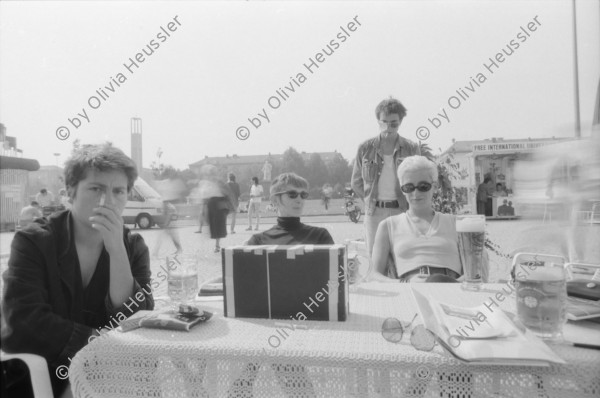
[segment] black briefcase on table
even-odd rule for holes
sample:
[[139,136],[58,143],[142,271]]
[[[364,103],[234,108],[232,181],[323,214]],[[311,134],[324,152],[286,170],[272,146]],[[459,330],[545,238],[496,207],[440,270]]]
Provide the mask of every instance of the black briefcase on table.
[[293,246],[274,245],[270,246],[238,246],[222,249],[224,312],[227,317],[240,317],[295,320],[317,320],[346,321],[348,313],[348,282],[346,277],[347,265],[346,249],[344,245],[297,245]]

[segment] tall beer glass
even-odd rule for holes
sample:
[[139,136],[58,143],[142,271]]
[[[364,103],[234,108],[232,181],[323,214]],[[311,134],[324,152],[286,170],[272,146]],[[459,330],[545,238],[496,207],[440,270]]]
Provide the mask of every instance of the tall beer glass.
[[550,340],[562,340],[562,330],[566,320],[567,298],[565,260],[560,256],[518,253],[513,260],[518,319],[539,337]]
[[456,215],[456,228],[458,235],[458,243],[459,253],[463,268],[464,280],[463,278],[462,289],[470,291],[476,291],[480,290],[483,280],[482,279],[484,263],[485,223],[485,215]]

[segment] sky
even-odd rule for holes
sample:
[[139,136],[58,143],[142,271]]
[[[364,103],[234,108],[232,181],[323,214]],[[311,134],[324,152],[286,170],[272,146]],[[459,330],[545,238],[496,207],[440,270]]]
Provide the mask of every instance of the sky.
[[[43,165],[63,164],[76,138],[87,144],[108,141],[130,153],[130,118],[141,117],[143,129],[143,164],[148,168],[160,147],[163,163],[182,169],[206,156],[251,155],[283,152],[290,146],[305,152],[339,152],[350,161],[360,143],[379,132],[374,110],[380,101],[391,96],[400,100],[409,111],[398,132],[413,141],[418,136],[436,152],[446,149],[455,141],[502,137],[508,139],[574,136],[576,126],[572,1],[475,1],[315,2],[238,1],[136,2],[97,1],[63,2],[0,2],[0,119],[27,158],[35,158]],[[600,0],[584,0],[577,3],[579,94],[582,136],[590,135],[594,102],[600,76]],[[511,55],[494,58],[504,50]]]

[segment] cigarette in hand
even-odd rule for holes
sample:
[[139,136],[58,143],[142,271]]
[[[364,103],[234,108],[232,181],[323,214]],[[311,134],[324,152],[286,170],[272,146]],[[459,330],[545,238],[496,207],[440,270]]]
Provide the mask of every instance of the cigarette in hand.
[[99,204],[99,206],[104,206],[106,195],[105,193],[102,193]]

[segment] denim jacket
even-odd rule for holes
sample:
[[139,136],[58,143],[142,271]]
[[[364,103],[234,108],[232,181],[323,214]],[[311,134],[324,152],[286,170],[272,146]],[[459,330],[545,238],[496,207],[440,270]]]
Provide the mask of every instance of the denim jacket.
[[[367,215],[372,215],[375,209],[375,203],[377,199],[379,178],[383,167],[383,154],[380,148],[381,137],[379,135],[362,143],[359,147],[354,163],[352,178],[352,189],[364,200],[366,207],[365,211]],[[419,145],[399,135],[393,154],[395,169],[400,165],[404,158],[414,155],[420,155]],[[408,210],[408,204],[400,188],[400,182],[395,177],[395,192],[402,211]]]

